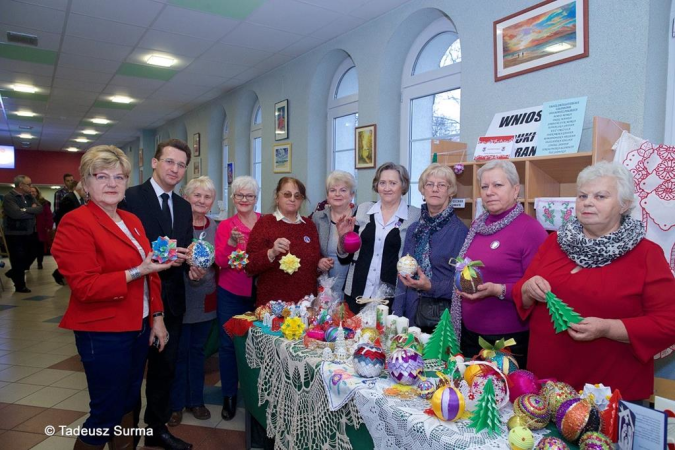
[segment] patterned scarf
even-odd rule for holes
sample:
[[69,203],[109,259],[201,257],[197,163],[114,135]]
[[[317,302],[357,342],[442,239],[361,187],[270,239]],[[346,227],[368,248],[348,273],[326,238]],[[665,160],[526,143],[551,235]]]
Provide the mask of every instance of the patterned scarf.
[[[463,259],[476,234],[483,235],[491,235],[501,230],[513,222],[518,216],[524,212],[522,205],[517,204],[505,217],[489,225],[485,224],[490,213],[485,212],[472,223],[471,227],[458,256]],[[451,306],[451,316],[454,328],[458,339],[461,339],[462,307],[462,298],[456,289],[453,294]]]
[[645,230],[642,222],[625,215],[618,230],[595,239],[588,238],[583,232],[583,227],[576,216],[565,222],[558,232],[558,243],[567,256],[579,266],[585,268],[592,268],[605,266],[634,248],[645,236]]
[[414,233],[415,244],[414,251],[414,256],[420,267],[426,276],[430,279],[432,278],[432,269],[430,259],[430,244],[431,236],[444,227],[450,221],[454,214],[454,210],[450,205],[439,214],[433,217],[429,214],[426,202],[421,208],[421,215],[419,220],[419,224]]

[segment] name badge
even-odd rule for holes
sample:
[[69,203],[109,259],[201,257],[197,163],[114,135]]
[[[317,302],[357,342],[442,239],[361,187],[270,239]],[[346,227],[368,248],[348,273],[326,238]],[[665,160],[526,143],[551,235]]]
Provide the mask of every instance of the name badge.
[[306,243],[310,243],[311,241],[310,237],[306,236],[304,236],[304,240]]

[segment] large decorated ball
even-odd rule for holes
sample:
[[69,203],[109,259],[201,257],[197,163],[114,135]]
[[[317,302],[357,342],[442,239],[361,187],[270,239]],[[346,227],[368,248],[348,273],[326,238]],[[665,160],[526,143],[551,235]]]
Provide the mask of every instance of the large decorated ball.
[[411,348],[422,354],[423,346],[419,339],[412,333],[404,333],[392,337],[390,350],[392,351],[398,348]]
[[518,370],[519,366],[514,356],[508,353],[502,352],[496,352],[496,356],[488,357],[484,358],[485,361],[493,363],[500,371],[506,375],[510,374]]
[[561,404],[567,400],[579,398],[578,392],[570,385],[564,382],[552,381],[547,381],[542,388],[540,394],[547,403],[549,412],[551,416],[551,420],[555,422],[557,412]]
[[436,383],[431,379],[423,378],[420,375],[420,380],[417,385],[417,388],[419,397],[427,400],[431,399],[433,395],[437,389]]
[[344,250],[348,253],[355,253],[360,249],[361,245],[361,239],[358,233],[352,231],[345,234],[343,240],[343,246]]
[[464,412],[465,408],[465,400],[462,394],[457,388],[450,386],[446,386],[437,390],[433,395],[431,401],[432,409],[438,418],[448,421],[454,421],[460,418]]
[[612,441],[608,437],[601,433],[597,432],[586,432],[581,438],[579,442],[579,450],[613,450],[614,447]]
[[534,450],[570,450],[568,446],[564,441],[559,438],[555,437],[546,437],[541,439],[537,445]]
[[212,244],[204,240],[195,240],[187,247],[186,260],[189,265],[205,269],[209,268],[214,264],[215,258],[215,249]]
[[387,361],[388,370],[391,377],[397,383],[405,385],[412,385],[416,383],[420,374],[423,370],[424,365],[424,361],[421,354],[414,350],[409,348],[401,348],[393,351]]
[[495,399],[498,406],[499,407],[503,406],[508,400],[507,387],[505,380],[500,374],[493,370],[492,372],[484,373],[479,373],[473,377],[473,379],[470,385],[470,395],[472,395],[474,401],[480,399],[483,393],[488,380],[492,379],[495,395]]
[[272,315],[277,316],[275,317],[281,318],[283,314],[283,310],[285,309],[286,305],[283,301],[279,300],[275,300],[268,302],[268,304],[271,310]]
[[485,370],[485,366],[477,364],[472,364],[466,366],[464,373],[464,378],[467,383],[471,385],[475,376]]
[[534,446],[534,438],[532,432],[526,427],[519,426],[512,428],[509,432],[508,440],[512,450],[531,450]]
[[527,427],[533,430],[537,430],[545,428],[549,421],[550,417],[545,401],[541,396],[534,394],[526,394],[518,397],[513,404],[514,414],[517,416],[521,416],[527,420]]
[[584,433],[591,431],[599,431],[601,427],[601,420],[599,410],[587,400],[577,398],[563,402],[557,412],[556,417],[556,425],[561,435],[567,440],[573,443],[577,444]]
[[271,314],[271,308],[267,305],[263,305],[256,308],[254,313],[257,319],[257,320],[262,321],[267,313]]
[[507,375],[507,382],[509,389],[509,400],[513,403],[519,396],[527,394],[537,394],[541,391],[541,386],[535,375],[531,372],[526,370],[518,370]]
[[401,257],[397,263],[397,270],[399,274],[404,275],[414,276],[417,272],[418,264],[414,257],[408,255]]
[[455,270],[455,287],[462,292],[470,294],[476,293],[479,285],[483,284],[483,279],[481,270],[477,267],[473,266],[474,267],[467,267],[461,270]]
[[353,355],[353,366],[357,374],[362,377],[369,378],[379,377],[385,366],[386,356],[383,349],[374,345],[362,343],[358,345]]
[[[336,340],[339,327],[331,327],[326,330],[324,338],[326,342],[335,342]],[[355,334],[354,330],[349,328],[343,327],[344,339],[353,339]]]

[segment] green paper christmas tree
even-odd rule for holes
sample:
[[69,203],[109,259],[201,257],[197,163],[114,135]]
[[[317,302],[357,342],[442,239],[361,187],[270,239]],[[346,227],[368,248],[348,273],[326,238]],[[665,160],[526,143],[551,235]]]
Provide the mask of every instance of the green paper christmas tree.
[[556,333],[559,333],[568,329],[570,324],[582,322],[583,318],[569,306],[551,292],[547,292],[546,295],[547,305]]
[[489,378],[485,385],[483,393],[477,404],[470,421],[469,426],[475,429],[477,433],[483,430],[487,430],[488,434],[492,437],[500,433],[500,418],[496,401],[492,378]]
[[432,163],[437,163],[438,161],[438,154],[436,153],[434,153],[432,157]]
[[425,346],[423,354],[424,359],[439,359],[446,362],[453,356],[460,353],[460,348],[451,319],[448,309],[446,308],[442,315],[431,336]]

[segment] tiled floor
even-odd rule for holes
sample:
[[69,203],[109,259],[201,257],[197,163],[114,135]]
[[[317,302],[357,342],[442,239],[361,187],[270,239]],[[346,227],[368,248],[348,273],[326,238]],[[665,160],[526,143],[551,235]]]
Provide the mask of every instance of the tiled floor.
[[[83,423],[89,410],[89,399],[86,380],[75,345],[72,331],[58,329],[58,324],[68,304],[70,288],[57,285],[50,276],[56,265],[51,257],[45,257],[44,270],[37,270],[35,265],[27,274],[27,285],[33,291],[28,294],[15,294],[11,281],[3,276],[4,291],[0,293],[0,449],[22,450],[31,448],[54,450],[73,448],[74,438],[58,431],[62,426],[72,430]],[[183,424],[170,430],[175,435],[193,444],[195,449],[244,449],[244,411],[241,405],[234,420],[227,422],[220,419],[221,402],[217,355],[206,362],[205,400],[213,418],[206,421],[195,420],[189,412],[184,413]],[[48,425],[54,426],[58,433],[50,437],[44,433]]]

